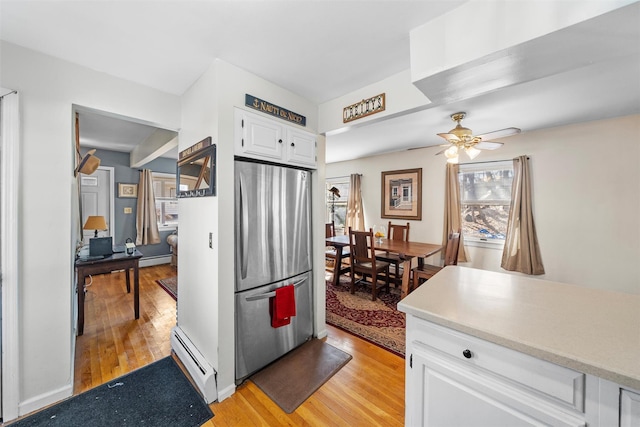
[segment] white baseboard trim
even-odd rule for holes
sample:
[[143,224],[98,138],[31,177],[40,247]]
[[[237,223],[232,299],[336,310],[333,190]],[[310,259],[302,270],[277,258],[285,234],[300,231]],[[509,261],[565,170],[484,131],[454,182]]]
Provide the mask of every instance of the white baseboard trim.
[[322,339],[328,336],[328,333],[326,328],[321,329],[323,330],[318,331],[317,336],[318,339]]
[[23,416],[52,404],[57,403],[72,396],[73,394],[73,386],[70,384],[62,387],[56,390],[34,397],[23,402],[20,402],[18,412],[18,416]]
[[218,402],[220,402],[234,394],[236,390],[236,388],[235,384],[231,384],[230,386],[226,387],[223,389],[218,391]]
[[154,265],[169,264],[171,261],[171,255],[167,255],[165,256],[159,256],[155,257],[141,258],[139,265],[141,267],[156,266]]

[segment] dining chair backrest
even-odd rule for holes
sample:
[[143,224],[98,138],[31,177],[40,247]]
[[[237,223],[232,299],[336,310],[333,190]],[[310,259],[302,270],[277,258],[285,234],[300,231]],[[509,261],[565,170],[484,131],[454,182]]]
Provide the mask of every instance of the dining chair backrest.
[[352,259],[355,263],[372,262],[375,266],[375,258],[374,251],[371,249],[373,245],[373,230],[369,228],[369,231],[361,231],[353,230],[349,227],[350,250]]
[[336,236],[335,235],[335,226],[333,220],[332,222],[326,223],[325,226],[326,227],[325,230],[326,234],[325,237],[327,238]]
[[458,254],[460,241],[460,231],[455,232],[451,232],[448,237],[445,253],[444,265],[457,265]]
[[389,220],[387,229],[388,231],[388,239],[392,240],[409,241],[409,236],[410,224],[406,222],[406,225],[393,224]]

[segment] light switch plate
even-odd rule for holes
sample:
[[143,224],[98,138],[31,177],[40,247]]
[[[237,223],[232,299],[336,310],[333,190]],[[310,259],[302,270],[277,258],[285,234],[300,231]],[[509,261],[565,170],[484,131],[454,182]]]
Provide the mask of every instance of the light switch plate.
[[130,207],[124,207],[124,214],[131,214],[132,212],[132,208]]

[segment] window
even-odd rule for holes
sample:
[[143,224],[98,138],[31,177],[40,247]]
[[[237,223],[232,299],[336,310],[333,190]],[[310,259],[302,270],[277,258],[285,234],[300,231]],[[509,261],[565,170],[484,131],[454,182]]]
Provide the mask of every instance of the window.
[[154,194],[155,198],[157,223],[159,229],[167,229],[176,228],[178,224],[178,201],[176,191],[176,176],[172,174],[161,173],[152,171]]
[[459,169],[462,232],[466,242],[477,242],[499,244],[504,244],[507,228],[511,197],[511,189],[513,177],[513,165],[511,161],[468,164],[460,164]]
[[[330,178],[326,180],[326,221],[329,222],[334,221],[336,234],[340,235],[344,234],[347,210],[347,202],[349,197],[350,183],[350,177],[344,177],[342,178]],[[336,187],[339,191],[340,197],[335,197],[334,199],[333,193],[329,192],[332,187]]]

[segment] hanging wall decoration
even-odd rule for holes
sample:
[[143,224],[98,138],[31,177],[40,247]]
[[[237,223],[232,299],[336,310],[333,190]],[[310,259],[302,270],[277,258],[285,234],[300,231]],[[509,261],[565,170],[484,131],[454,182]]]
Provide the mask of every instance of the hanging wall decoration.
[[410,169],[382,172],[381,195],[382,204],[381,209],[381,217],[393,219],[421,220],[422,204],[422,168]]

